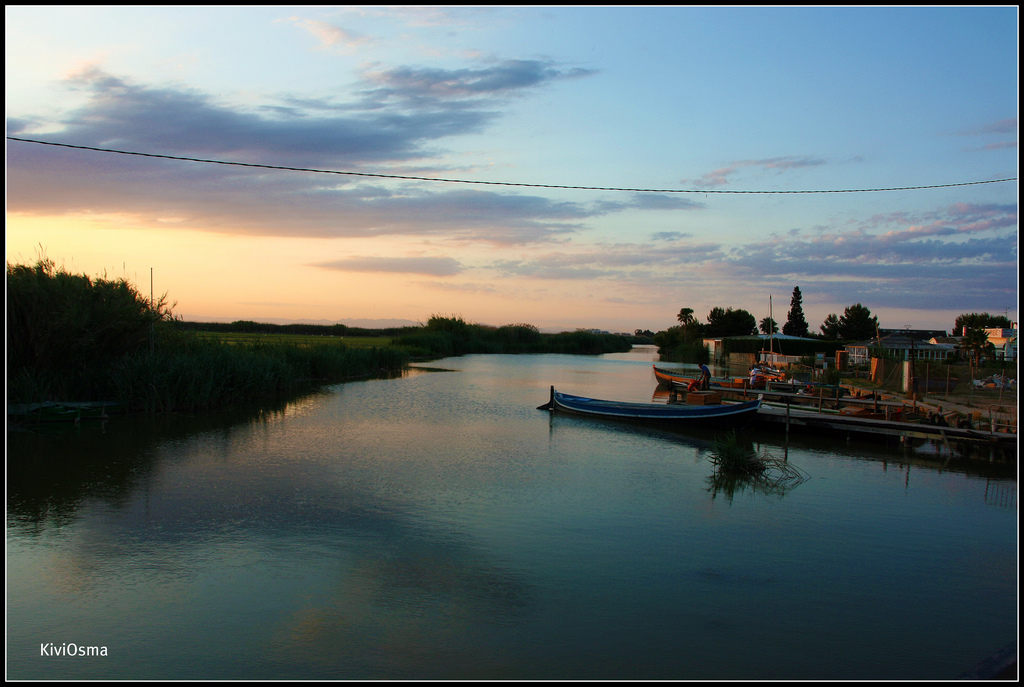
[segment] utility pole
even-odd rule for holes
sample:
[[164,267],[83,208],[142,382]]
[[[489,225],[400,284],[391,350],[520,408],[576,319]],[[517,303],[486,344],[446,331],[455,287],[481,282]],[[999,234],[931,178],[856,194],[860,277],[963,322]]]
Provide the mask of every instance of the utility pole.
[[153,286],[153,269],[151,266],[151,295],[150,300],[151,320],[150,343],[150,355],[153,356],[155,352],[155,321],[153,318],[154,303]]

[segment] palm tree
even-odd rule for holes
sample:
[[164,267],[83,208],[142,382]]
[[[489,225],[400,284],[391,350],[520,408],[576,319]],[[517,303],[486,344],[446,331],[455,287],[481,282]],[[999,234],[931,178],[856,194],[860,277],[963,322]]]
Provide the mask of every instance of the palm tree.
[[960,347],[967,351],[972,368],[976,369],[980,367],[981,355],[995,348],[988,340],[988,335],[983,329],[968,329],[960,342]]
[[693,315],[694,311],[692,308],[682,308],[677,315],[677,319],[684,328],[684,341],[687,340],[687,326],[695,322],[696,321]]

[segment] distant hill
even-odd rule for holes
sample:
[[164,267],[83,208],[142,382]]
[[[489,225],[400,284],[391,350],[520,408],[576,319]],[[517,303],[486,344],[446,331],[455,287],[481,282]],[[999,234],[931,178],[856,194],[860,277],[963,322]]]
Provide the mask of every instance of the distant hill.
[[421,326],[421,322],[403,319],[359,319],[355,318],[335,320],[317,319],[249,318],[204,317],[195,316],[193,317],[183,317],[184,321],[199,322],[214,322],[229,323],[241,320],[250,320],[262,323],[279,325],[302,324],[308,324],[324,326],[339,324],[354,328],[369,329],[386,329]]

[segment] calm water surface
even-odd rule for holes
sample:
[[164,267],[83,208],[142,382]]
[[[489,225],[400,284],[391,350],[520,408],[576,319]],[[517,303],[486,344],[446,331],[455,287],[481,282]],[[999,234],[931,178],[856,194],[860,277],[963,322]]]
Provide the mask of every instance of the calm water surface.
[[[707,435],[680,435],[543,413],[549,386],[581,395],[649,402],[655,393],[650,350],[596,358],[564,356],[471,356],[440,361],[402,378],[337,385],[276,411],[246,416],[131,418],[55,433],[8,432],[7,583],[7,677],[17,679],[386,678],[953,679],[1017,638],[1016,460],[950,457],[940,451],[800,438],[784,446],[780,435],[752,435],[756,449],[799,467],[810,479],[782,494],[712,488]],[[102,646],[107,656],[65,655]]]

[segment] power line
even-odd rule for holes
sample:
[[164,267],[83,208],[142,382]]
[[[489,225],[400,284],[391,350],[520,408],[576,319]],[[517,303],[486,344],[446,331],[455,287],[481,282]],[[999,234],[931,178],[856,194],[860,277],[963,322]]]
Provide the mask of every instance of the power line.
[[710,189],[664,189],[582,186],[438,178],[305,168],[186,157],[84,146],[7,136],[8,140],[75,149],[135,156],[231,166],[314,173],[403,180],[516,187],[604,191],[620,191],[646,193],[743,194],[802,194],[857,193],[920,190],[966,186],[1016,181],[1016,177],[991,180],[915,186],[830,190],[732,190]]

